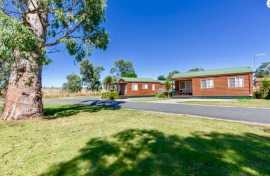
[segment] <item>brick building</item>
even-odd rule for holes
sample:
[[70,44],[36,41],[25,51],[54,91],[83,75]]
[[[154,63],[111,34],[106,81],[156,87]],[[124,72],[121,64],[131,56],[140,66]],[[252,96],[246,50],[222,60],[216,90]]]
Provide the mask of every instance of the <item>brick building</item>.
[[149,78],[120,78],[117,82],[117,89],[119,93],[120,96],[149,96],[154,95],[165,90],[165,87],[163,82]]
[[253,92],[253,70],[249,67],[240,67],[236,68],[232,68],[220,69],[209,70],[194,72],[188,72],[176,74],[173,78],[175,86],[176,94],[179,95],[202,96],[210,97],[213,96],[223,97],[246,96],[252,96]]

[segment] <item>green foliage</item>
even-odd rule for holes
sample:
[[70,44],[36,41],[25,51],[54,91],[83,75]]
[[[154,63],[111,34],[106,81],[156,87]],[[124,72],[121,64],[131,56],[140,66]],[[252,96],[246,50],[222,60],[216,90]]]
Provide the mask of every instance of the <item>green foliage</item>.
[[176,70],[172,70],[174,71],[169,72],[167,76],[163,75],[158,76],[158,78],[157,79],[161,81],[172,80],[172,77],[176,74],[180,73],[180,71]]
[[259,69],[258,67],[255,73],[256,77],[260,78],[268,76],[270,76],[270,62],[264,62],[266,63],[262,63],[259,67]]
[[[74,1],[50,0],[34,1],[34,9],[31,13],[29,10],[33,5],[27,1],[19,1],[1,0],[0,3],[1,7],[0,14],[0,58],[6,58],[10,59],[13,54],[14,49],[19,50],[21,54],[25,54],[26,56],[37,47],[41,52],[42,55],[39,61],[47,63],[47,60],[45,56],[47,50],[56,45],[62,43],[65,45],[70,55],[74,56],[77,61],[79,61],[90,54],[94,48],[106,49],[108,41],[109,41],[108,34],[102,26],[99,25],[105,21],[105,14],[106,4],[105,0],[78,0]],[[40,21],[42,24],[43,31],[47,31],[42,38],[38,38],[31,29],[30,25],[27,21],[28,15],[35,13],[40,16]]]
[[171,80],[174,75],[180,73],[180,71],[176,70],[174,70],[170,72],[169,73],[167,77],[168,80]]
[[263,81],[262,79],[260,90],[256,91],[253,96],[256,98],[260,99],[262,98],[266,99],[270,99],[270,80],[266,79],[264,79]]
[[160,98],[167,98],[169,96],[165,93],[157,93],[155,96],[155,97]]
[[166,80],[164,84],[165,84],[165,88],[167,96],[169,97],[170,96],[170,92],[172,88],[172,84],[173,85],[171,81],[170,80]]
[[74,74],[71,74],[67,76],[67,82],[63,84],[63,89],[68,91],[72,93],[81,91],[82,87],[82,83],[81,79],[78,75]]
[[103,70],[104,72],[104,68],[100,66],[95,66],[88,60],[84,60],[80,62],[80,73],[82,77],[82,83],[87,86],[85,87],[89,90],[93,90],[91,91],[98,90],[101,88],[100,75]]
[[270,98],[270,80],[263,80],[262,83],[261,91],[262,95],[263,98],[268,99]]
[[171,90],[172,86],[172,82],[168,80],[166,80],[164,84],[165,84],[165,88],[167,92]]
[[112,90],[113,89],[113,85],[116,81],[115,77],[108,75],[110,76],[106,76],[103,81],[104,88],[107,90]]
[[107,92],[102,92],[101,97],[103,99],[115,100],[115,99],[119,98],[119,96],[118,92],[114,91],[105,91]]
[[125,72],[127,73],[123,73],[121,77],[133,78],[137,78],[137,74],[134,72]]
[[14,52],[15,50],[20,51],[20,54],[25,57],[29,56],[29,52],[35,50],[38,43],[38,41],[29,28],[16,19],[12,17],[8,16],[1,11],[0,12],[0,27],[1,25],[0,32],[0,61],[4,62],[2,61],[10,62],[15,59],[14,58]]
[[81,61],[85,57],[91,54],[92,49],[97,48],[106,49],[108,41],[109,41],[108,34],[103,27],[99,26],[105,19],[105,9],[106,5],[105,0],[86,0],[68,1],[50,0],[48,4],[49,10],[51,6],[52,7],[56,7],[51,14],[51,22],[48,28],[48,37],[56,39],[52,42],[50,42],[46,45],[54,45],[60,43],[64,43],[70,55],[74,56],[77,61]]
[[161,81],[165,81],[166,79],[167,78],[163,75],[160,75],[160,77],[159,75],[157,79]]
[[6,89],[7,86],[10,73],[10,64],[9,62],[5,62],[0,60],[0,95],[3,94]]
[[122,59],[115,61],[111,70],[111,73],[115,75],[117,77],[127,77],[136,78],[137,76],[137,75],[134,68],[133,63],[131,61],[127,61]]
[[200,71],[204,71],[204,68],[198,67],[194,68],[192,68],[187,71],[190,72],[195,72]]
[[253,97],[257,99],[259,99],[263,98],[261,91],[256,91],[253,93]]

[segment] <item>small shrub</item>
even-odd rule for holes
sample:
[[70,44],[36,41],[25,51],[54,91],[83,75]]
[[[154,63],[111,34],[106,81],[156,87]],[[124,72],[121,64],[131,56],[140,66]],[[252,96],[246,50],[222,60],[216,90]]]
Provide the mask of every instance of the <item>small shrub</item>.
[[262,83],[259,93],[260,91],[261,97],[261,98],[268,99],[270,99],[270,81],[265,79],[262,81]]
[[167,98],[169,96],[165,93],[157,93],[155,96],[155,97],[160,98]]
[[108,92],[104,92],[101,94],[101,98],[104,99],[114,100],[118,98],[119,98],[119,96],[117,92],[115,91],[106,91]]
[[270,90],[267,95],[266,94],[265,99],[270,100]]
[[262,95],[261,91],[255,91],[253,95],[254,97],[254,98],[258,99],[262,99],[263,96]]

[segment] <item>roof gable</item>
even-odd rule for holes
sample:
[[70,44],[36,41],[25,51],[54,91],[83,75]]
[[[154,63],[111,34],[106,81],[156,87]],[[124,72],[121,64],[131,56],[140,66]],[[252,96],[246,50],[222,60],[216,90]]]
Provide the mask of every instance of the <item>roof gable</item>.
[[253,72],[251,68],[249,67],[236,67],[234,68],[230,68],[218,69],[214,69],[202,71],[192,72],[187,72],[176,74],[173,77],[173,79],[180,78],[188,78],[195,77],[212,76],[218,75],[235,74],[247,73],[251,73]]

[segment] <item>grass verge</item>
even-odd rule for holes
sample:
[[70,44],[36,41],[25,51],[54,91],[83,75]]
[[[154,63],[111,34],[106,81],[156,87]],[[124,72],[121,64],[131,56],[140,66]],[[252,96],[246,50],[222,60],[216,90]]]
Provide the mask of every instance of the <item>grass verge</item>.
[[227,101],[188,101],[182,102],[180,103],[191,104],[209,105],[223,106],[227,106],[242,107],[249,107],[266,108],[270,108],[270,100],[256,99],[237,99],[239,100]]
[[45,112],[45,118],[34,120],[11,122],[0,121],[0,172],[2,176],[10,175],[14,176],[25,175],[55,176],[108,175],[160,175],[196,175],[200,176],[217,175],[221,176],[236,175],[252,175],[257,176],[270,174],[270,128],[265,126],[254,126],[229,122],[194,118],[187,116],[171,115],[120,109],[111,109],[99,107],[67,105],[65,106],[47,106]]

